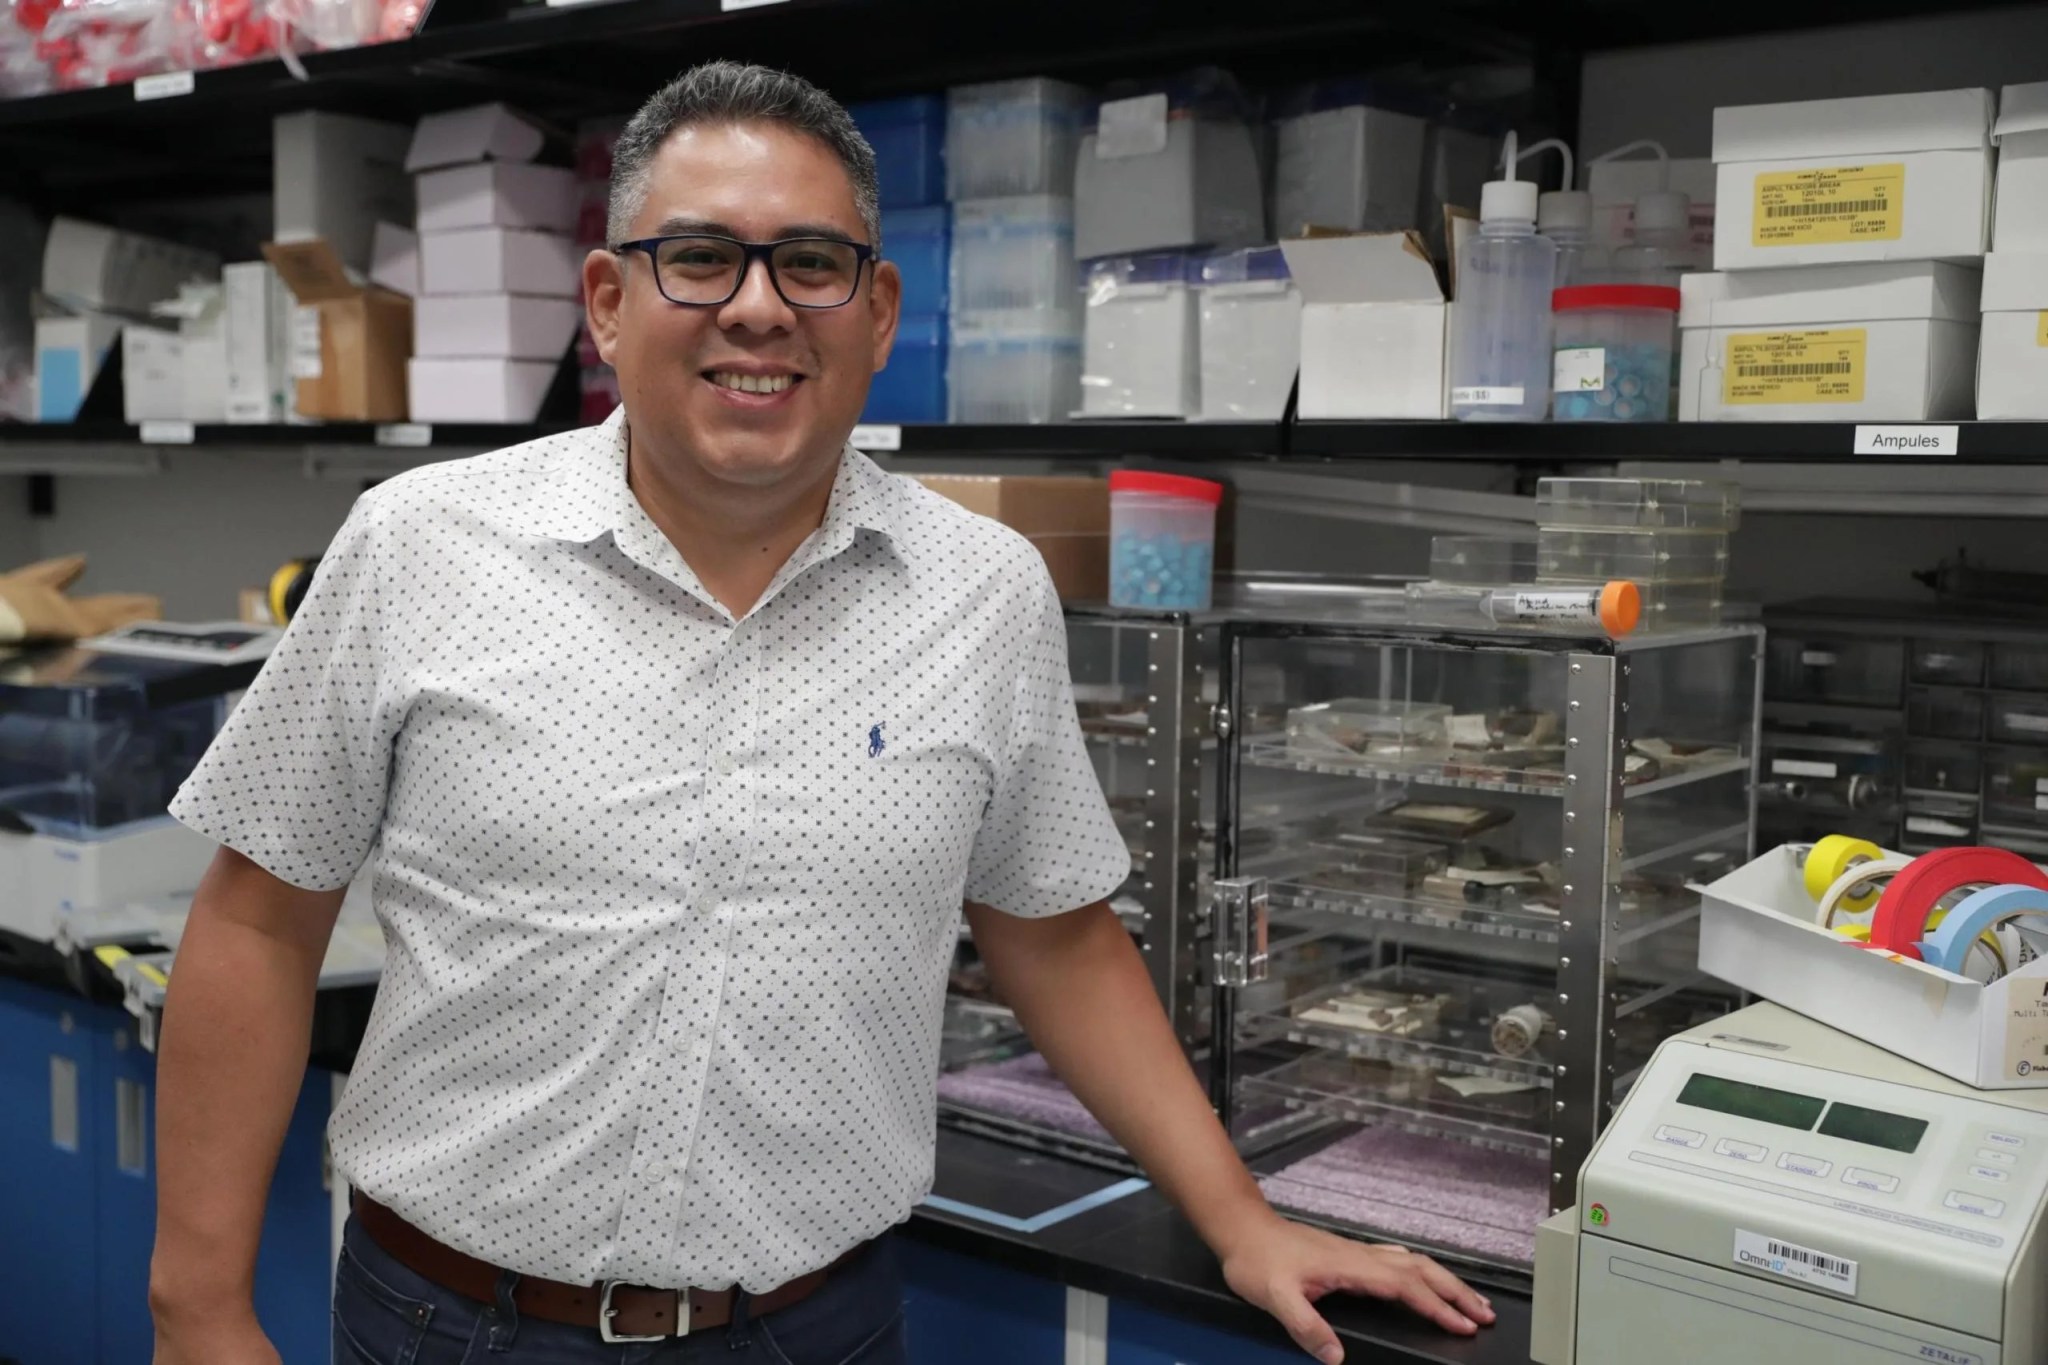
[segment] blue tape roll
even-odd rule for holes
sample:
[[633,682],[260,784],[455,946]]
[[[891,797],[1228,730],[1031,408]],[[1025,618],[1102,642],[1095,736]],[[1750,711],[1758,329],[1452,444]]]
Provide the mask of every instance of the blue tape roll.
[[1919,944],[1923,961],[1959,975],[1973,944],[1986,932],[2003,921],[2025,913],[2048,917],[2048,891],[2022,885],[2004,884],[1975,891],[1959,903],[1943,918],[1941,924]]

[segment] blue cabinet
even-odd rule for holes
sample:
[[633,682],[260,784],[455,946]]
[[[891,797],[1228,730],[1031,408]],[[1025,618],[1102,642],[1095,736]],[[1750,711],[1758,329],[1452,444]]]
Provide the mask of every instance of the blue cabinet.
[[898,1238],[904,1267],[906,1330],[911,1365],[958,1365],[969,1358],[977,1365],[1061,1365],[1065,1358],[1066,1289],[1057,1283],[976,1258],[935,1249],[907,1238]]
[[1276,1346],[1113,1299],[1109,1305],[1106,1365],[1304,1365],[1312,1359],[1292,1346]]

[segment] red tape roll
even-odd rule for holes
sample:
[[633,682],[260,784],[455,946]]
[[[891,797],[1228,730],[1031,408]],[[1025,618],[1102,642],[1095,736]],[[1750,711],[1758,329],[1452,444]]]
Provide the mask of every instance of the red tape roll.
[[1970,884],[2017,884],[2048,890],[2048,875],[2026,859],[2010,851],[1986,847],[1959,847],[1934,851],[1916,858],[1886,885],[1872,918],[1869,946],[1918,959],[1917,943],[1926,937],[1926,920],[1943,896]]

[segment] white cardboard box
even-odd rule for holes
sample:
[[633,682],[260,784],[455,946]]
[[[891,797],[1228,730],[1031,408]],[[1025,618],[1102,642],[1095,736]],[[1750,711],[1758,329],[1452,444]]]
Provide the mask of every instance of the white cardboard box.
[[415,173],[439,167],[493,161],[528,163],[539,154],[544,141],[541,131],[503,103],[493,103],[428,115],[420,120],[413,132],[404,163],[405,170]]
[[1977,393],[1977,415],[1984,419],[2048,419],[2048,249],[2031,252],[1997,251],[1986,257],[1982,299],[1983,307]]
[[1303,418],[1440,418],[1445,416],[1445,352],[1449,311],[1434,269],[1417,233],[1401,233],[1288,241],[1281,244],[1290,273],[1302,296],[1298,414]]
[[1714,238],[1717,185],[1715,165],[1707,158],[1673,158],[1669,163],[1668,187],[1664,181],[1664,166],[1654,158],[1593,162],[1586,170],[1586,190],[1592,195],[1593,209],[1592,234],[1594,245],[1611,250],[1631,243],[1636,199],[1664,188],[1689,196],[1691,239],[1701,261],[1710,261]]
[[1206,420],[1279,420],[1299,368],[1302,304],[1300,292],[1289,280],[1256,279],[1239,282],[1204,283],[1199,295],[1201,417]]
[[1716,270],[1898,260],[1966,260],[1982,256],[1989,242],[1993,95],[1984,88],[1965,90],[1719,108],[1714,115],[1713,159],[1717,165],[1715,266]]
[[413,215],[412,183],[403,166],[412,131],[408,126],[318,111],[278,115],[273,125],[274,242],[327,241],[347,268],[361,273],[369,269],[373,231],[379,221],[409,222]]
[[89,313],[75,317],[37,319],[34,325],[35,373],[33,420],[45,422],[73,421],[121,330],[120,321],[102,313]]
[[229,263],[223,270],[226,378],[225,420],[232,424],[276,424],[286,422],[290,413],[292,384],[289,368],[292,297],[267,261]]
[[1428,124],[1411,115],[1353,104],[1287,118],[1278,121],[1274,197],[1274,227],[1281,236],[1296,236],[1311,226],[1356,231],[1395,231],[1418,225]]
[[177,295],[182,284],[217,277],[221,265],[216,255],[162,239],[144,236],[72,218],[58,217],[52,221],[44,246],[41,281],[42,292],[74,309],[146,314],[153,304]]
[[420,247],[420,292],[422,296],[509,293],[556,298],[578,298],[583,253],[568,237],[550,233],[487,228],[421,235]]
[[185,343],[176,331],[132,323],[121,330],[123,415],[129,425],[159,420],[181,420],[185,418]]
[[1966,419],[1971,413],[1981,273],[1975,269],[1933,261],[1811,267],[1802,270],[1691,274],[1681,279],[1679,416],[1684,421],[1908,421]]
[[421,273],[419,237],[411,228],[388,222],[378,222],[373,229],[370,277],[372,283],[411,298],[420,293]]
[[422,234],[467,228],[492,226],[568,233],[575,227],[579,208],[574,172],[560,167],[501,162],[494,162],[433,170],[416,178],[418,204],[417,227]]
[[1251,130],[1242,122],[1192,117],[1168,118],[1165,95],[1105,103],[1104,110],[1156,101],[1157,120],[1144,119],[1155,137],[1123,120],[1107,140],[1093,131],[1084,137],[1078,153],[1074,193],[1074,249],[1078,260],[1198,246],[1229,248],[1266,242],[1264,192]]
[[1199,328],[1196,289],[1183,278],[1171,282],[1113,283],[1091,279],[1083,325],[1083,372],[1081,378],[1081,413],[1090,416],[1189,417],[1200,410]]
[[456,357],[559,360],[574,340],[585,311],[577,300],[500,295],[428,296],[417,299],[414,309],[414,355],[421,357]]
[[1814,902],[1806,892],[1794,845],[1779,846],[1703,889],[1699,943],[1699,968],[1736,986],[1979,1089],[2015,1089],[2048,1087],[2048,1069],[2037,1065],[2042,1034],[2048,1027],[2048,958],[2035,960],[1986,986],[1917,962],[1859,949],[1814,923]]
[[492,359],[415,358],[407,362],[412,421],[417,422],[499,422],[522,423],[534,421],[559,368],[557,362]]
[[1996,203],[1991,244],[1993,251],[2048,251],[2048,82],[2004,87],[1994,132],[1997,145]]

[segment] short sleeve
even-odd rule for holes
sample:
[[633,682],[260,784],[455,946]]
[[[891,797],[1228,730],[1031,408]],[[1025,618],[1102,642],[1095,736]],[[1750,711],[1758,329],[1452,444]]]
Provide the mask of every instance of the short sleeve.
[[323,557],[300,608],[277,647],[170,806],[170,813],[193,830],[239,851],[284,881],[308,890],[336,890],[350,882],[368,855],[382,823],[392,750],[401,711],[395,699],[384,594],[390,590],[388,548],[380,546],[372,495],[361,499]]
[[1008,752],[999,762],[991,798],[972,851],[965,892],[967,899],[1022,917],[1039,919],[1109,898],[1131,874],[1131,855],[1114,822],[1079,727],[1068,669],[1065,620],[1048,576],[1025,632],[1011,706]]

